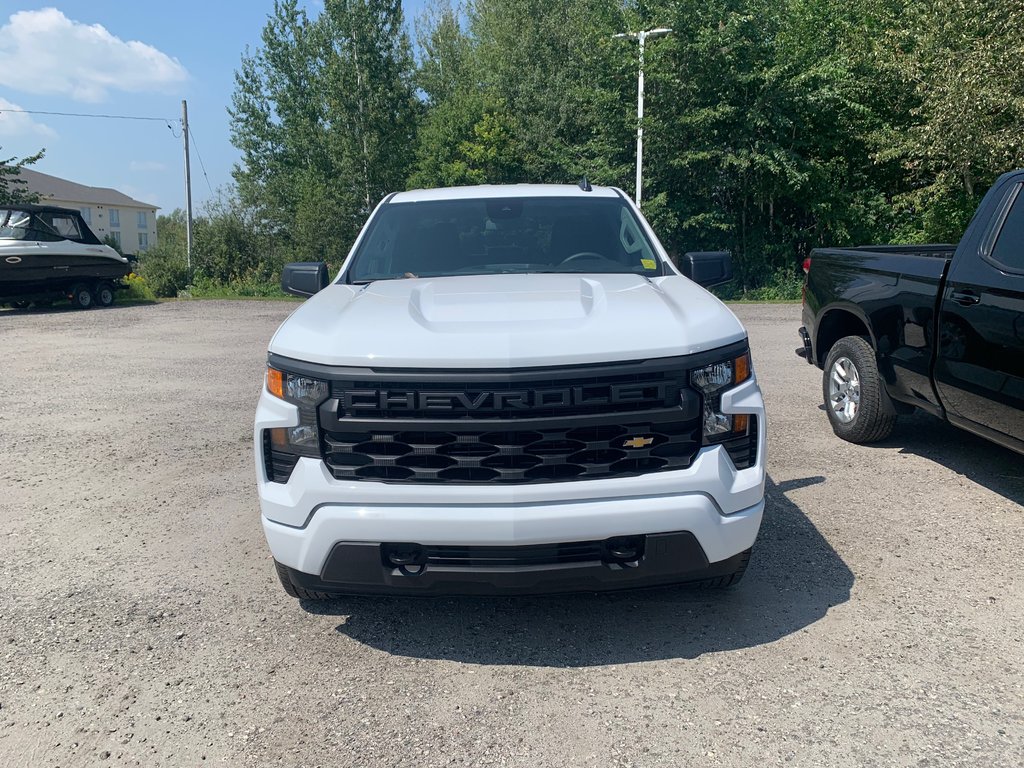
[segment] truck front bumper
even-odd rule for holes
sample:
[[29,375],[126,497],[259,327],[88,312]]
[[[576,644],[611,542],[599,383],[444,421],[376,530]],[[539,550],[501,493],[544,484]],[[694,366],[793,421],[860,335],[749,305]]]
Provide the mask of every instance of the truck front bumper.
[[[264,393],[258,408],[256,423],[257,471],[263,528],[274,558],[287,569],[294,584],[309,591],[347,593],[491,593],[504,594],[612,589],[702,580],[736,572],[757,537],[764,509],[766,447],[763,399],[754,379],[722,395],[722,411],[752,414],[759,422],[756,463],[738,471],[723,446],[704,447],[687,469],[629,477],[518,485],[418,485],[398,483],[338,481],[319,459],[300,458],[286,483],[268,482],[261,455],[262,429],[298,423],[294,407]],[[418,554],[413,567],[403,568],[389,561],[388,554],[399,545]],[[638,556],[629,561],[608,554],[624,538],[638,545]]]
[[[316,575],[289,568],[285,573],[295,586],[310,592],[345,594],[442,595],[511,595],[600,591],[658,586],[728,577],[745,567],[749,550],[710,564],[696,537],[688,531],[535,547],[423,547],[420,564],[397,566],[387,558],[397,545],[405,556],[411,544],[390,545],[361,542],[338,542],[332,549],[321,573]],[[622,541],[638,548],[635,555],[620,556]]]

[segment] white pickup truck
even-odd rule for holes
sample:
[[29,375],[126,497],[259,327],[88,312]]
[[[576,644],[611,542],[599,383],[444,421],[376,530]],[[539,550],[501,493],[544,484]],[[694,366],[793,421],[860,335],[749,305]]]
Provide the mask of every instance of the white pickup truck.
[[593,187],[584,181],[577,185],[482,186],[393,193],[374,210],[333,283],[322,263],[288,264],[281,278],[285,291],[311,297],[282,324],[270,343],[267,375],[255,418],[256,469],[264,530],[283,586],[293,598],[320,599],[345,594],[513,594],[602,590],[692,582],[721,587],[737,582],[746,569],[764,511],[765,413],[742,324],[703,287],[730,277],[728,253],[690,253],[680,260],[680,273],[635,205],[618,189]]

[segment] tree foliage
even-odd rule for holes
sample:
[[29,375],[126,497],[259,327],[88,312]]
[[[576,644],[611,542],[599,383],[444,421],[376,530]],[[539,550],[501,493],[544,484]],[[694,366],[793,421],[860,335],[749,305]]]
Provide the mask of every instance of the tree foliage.
[[234,173],[242,203],[253,210],[257,220],[300,256],[340,261],[372,206],[385,194],[403,185],[413,156],[418,105],[412,85],[413,61],[399,0],[326,0],[322,12],[312,20],[296,0],[277,0],[262,36],[262,47],[243,56],[231,109],[233,142],[242,151],[242,161]]
[[35,154],[21,159],[11,157],[0,161],[0,205],[15,203],[31,203],[38,202],[38,195],[30,192],[25,189],[26,182],[19,177],[21,169],[26,166],[33,164],[44,157],[44,149]]
[[[618,32],[669,25],[675,33],[647,45],[644,187],[644,210],[666,245],[675,250],[732,249],[741,291],[770,283],[793,284],[801,260],[812,247],[901,240],[956,240],[986,188],[999,173],[1024,164],[1024,75],[1022,71],[1024,5],[993,0],[681,0],[462,0],[437,0],[416,23],[417,59],[413,59],[398,0],[327,0],[320,14],[310,18],[295,0],[278,0],[264,30],[261,47],[243,56],[231,112],[235,143],[243,152],[236,176],[241,207],[248,212],[238,225],[260,231],[258,252],[341,260],[376,200],[400,188],[483,183],[576,181],[581,175],[634,192],[637,43],[612,38]],[[224,240],[223,254],[251,244]]]

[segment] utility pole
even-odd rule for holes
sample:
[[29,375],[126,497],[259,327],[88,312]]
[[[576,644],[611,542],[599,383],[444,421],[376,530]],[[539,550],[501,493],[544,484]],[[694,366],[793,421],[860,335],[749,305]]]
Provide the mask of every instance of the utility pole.
[[638,98],[637,105],[637,132],[635,201],[638,208],[640,207],[642,198],[643,131],[644,103],[644,64],[645,44],[647,39],[669,35],[673,30],[669,28],[658,28],[634,33],[620,33],[612,36],[616,39],[638,39],[639,48]]
[[192,200],[190,166],[189,137],[187,101],[182,99],[182,128],[184,151],[185,190],[186,200],[186,233],[187,265],[189,276],[191,276],[191,262],[193,231]]

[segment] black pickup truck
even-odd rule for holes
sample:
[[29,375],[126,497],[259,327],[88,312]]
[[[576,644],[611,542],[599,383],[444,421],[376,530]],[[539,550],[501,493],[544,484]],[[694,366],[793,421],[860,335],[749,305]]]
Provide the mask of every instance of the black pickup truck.
[[814,250],[806,261],[800,355],[823,370],[823,396],[830,423],[838,437],[862,444],[886,438],[899,414],[918,408],[1018,452],[1024,453],[1024,170],[1001,176],[987,193],[959,245],[885,246]]

